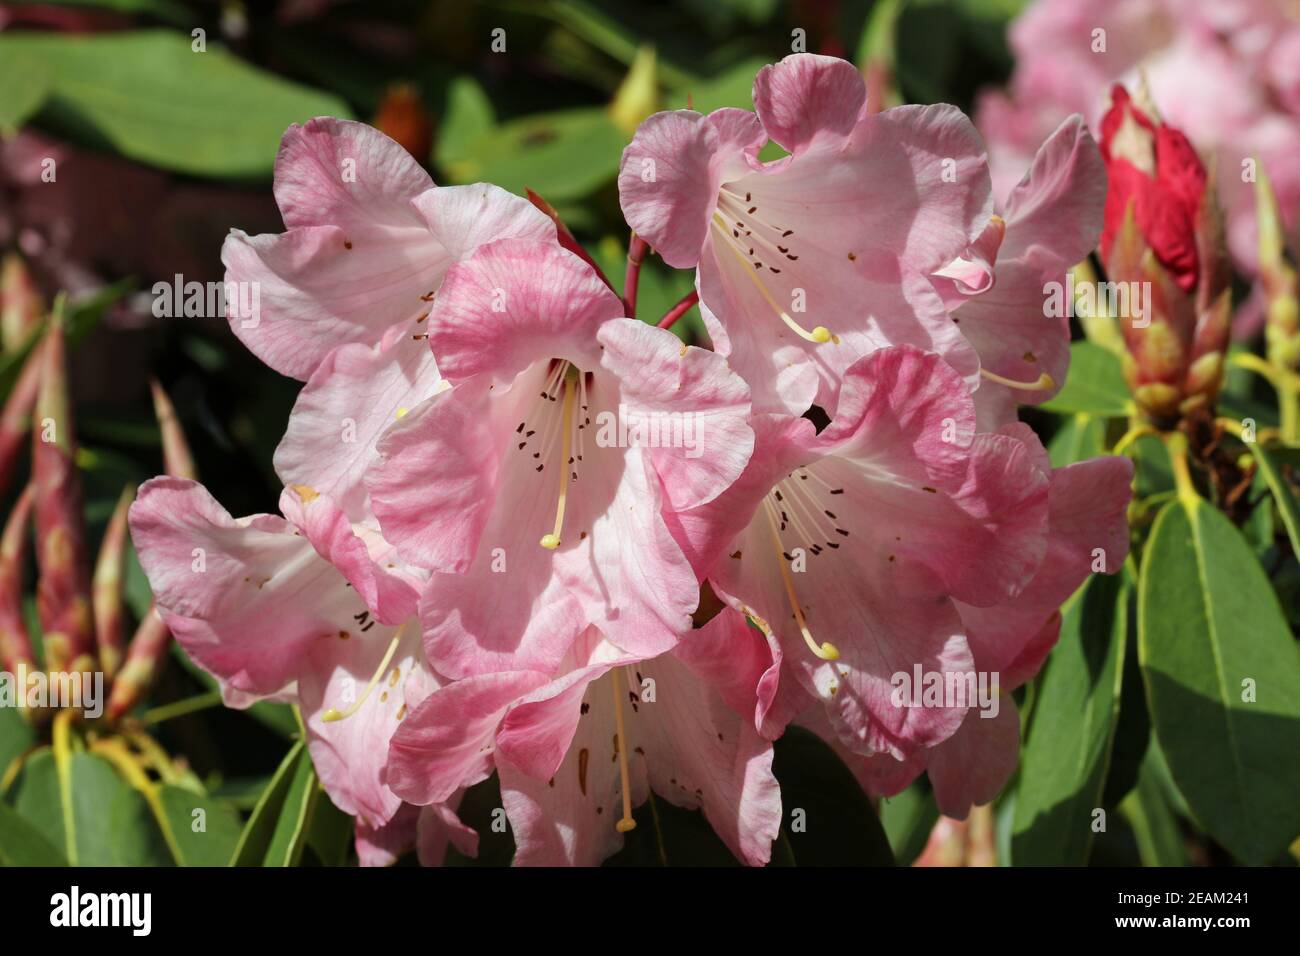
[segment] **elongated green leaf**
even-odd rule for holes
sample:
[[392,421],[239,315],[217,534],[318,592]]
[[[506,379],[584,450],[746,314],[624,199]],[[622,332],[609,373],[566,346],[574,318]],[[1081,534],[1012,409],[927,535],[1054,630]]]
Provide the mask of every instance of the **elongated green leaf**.
[[0,134],[12,134],[24,125],[30,117],[38,111],[49,95],[52,85],[52,75],[47,65],[35,57],[23,55],[0,58]]
[[1165,798],[1161,787],[1151,767],[1145,764],[1138,774],[1137,786],[1120,803],[1120,810],[1128,820],[1133,829],[1142,863],[1146,866],[1187,866],[1189,861],[1176,818]]
[[312,818],[307,838],[307,846],[323,866],[344,866],[352,849],[355,826],[354,818],[338,809],[326,795],[318,799]]
[[300,860],[310,834],[310,827],[321,792],[310,756],[304,748],[297,762],[292,780],[265,854],[263,865],[270,867],[287,867],[296,866]]
[[297,781],[299,764],[306,759],[304,744],[300,740],[293,745],[259,798],[246,824],[230,861],[231,866],[262,866],[275,835],[280,816],[285,807],[290,793]]
[[1086,865],[1093,838],[1094,813],[1100,806],[1119,709],[1123,660],[1129,617],[1128,598],[1131,587],[1124,572],[1111,576],[1094,575],[1064,608],[1060,638],[1040,678],[1032,725],[1024,748],[1012,833],[1012,853],[1017,865]]
[[52,845],[59,849],[62,855],[67,858],[65,834],[57,771],[52,751],[45,746],[27,758],[13,788],[13,804],[18,813],[26,820]]
[[446,165],[446,169],[456,182],[490,181],[521,195],[528,186],[553,203],[583,197],[614,178],[625,140],[604,109],[580,108],[569,110],[535,114],[510,121],[472,139],[464,148],[465,156]]
[[1284,850],[1300,830],[1300,664],[1295,643],[1267,578],[1241,534],[1224,516],[1200,498],[1184,497],[1167,505],[1157,518],[1144,556],[1139,591],[1139,651],[1154,727],[1172,778],[1196,818],[1215,838],[1246,863],[1263,863]]
[[82,866],[168,865],[171,861],[162,835],[143,796],[122,778],[111,763],[96,755],[83,752],[69,753],[66,791],[60,778],[53,753],[46,748],[32,755],[24,765],[15,787],[14,810],[67,861]]
[[1276,503],[1278,510],[1291,542],[1295,554],[1300,555],[1300,506],[1281,470],[1281,463],[1277,455],[1257,442],[1251,442],[1246,444],[1254,457]]
[[184,866],[223,866],[228,863],[240,838],[242,827],[239,815],[230,805],[209,795],[202,795],[174,785],[164,784],[159,788],[158,799],[175,847],[178,852],[177,864]]
[[197,175],[239,177],[270,174],[281,137],[288,125],[321,115],[349,116],[347,106],[335,97],[313,91],[257,69],[216,46],[195,52],[190,36],[165,30],[146,30],[84,35],[16,32],[0,35],[0,63],[17,56],[39,59],[51,72],[50,99],[39,116],[64,132],[110,146],[127,157],[170,170]]
[[71,757],[70,775],[71,805],[74,813],[77,863],[81,866],[167,866],[173,862],[158,824],[144,796],[124,779],[110,761],[91,753],[74,753]]
[[22,817],[18,811],[0,801],[0,866],[67,866],[67,861],[59,851],[35,825]]
[[921,780],[914,783],[896,796],[881,799],[879,815],[895,858],[899,865],[909,865],[920,855],[939,816],[939,812],[932,790],[925,781]]
[[1066,381],[1058,394],[1040,407],[1050,411],[1068,413],[1086,413],[1101,417],[1122,417],[1128,415],[1132,405],[1119,360],[1113,353],[1090,342],[1080,341],[1071,344],[1071,361]]
[[792,725],[776,743],[773,770],[781,785],[783,812],[782,835],[797,866],[845,865],[854,866],[893,866],[894,859],[888,838],[870,802],[852,773],[829,746],[813,733]]
[[1078,413],[1064,421],[1047,446],[1053,467],[1061,467],[1103,454],[1105,450],[1105,419],[1086,413]]
[[495,113],[491,102],[483,88],[471,76],[456,77],[448,89],[445,109],[434,148],[434,161],[444,169],[451,164],[469,159],[472,145],[476,140],[489,134],[496,124]]

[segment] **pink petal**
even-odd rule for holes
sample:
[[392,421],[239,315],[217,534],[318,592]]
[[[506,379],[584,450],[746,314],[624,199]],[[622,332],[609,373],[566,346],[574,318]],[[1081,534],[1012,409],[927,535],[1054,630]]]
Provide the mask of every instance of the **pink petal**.
[[363,478],[376,456],[376,446],[381,434],[403,414],[445,387],[427,344],[404,335],[388,345],[348,344],[333,350],[318,366],[299,395],[274,458],[277,473],[285,484],[305,484],[334,499],[353,521],[360,521],[370,512]]
[[405,800],[420,805],[448,801],[456,791],[487,778],[492,768],[492,743],[498,724],[513,701],[548,682],[546,673],[521,671],[472,677],[447,684],[431,694],[402,721],[389,746],[388,785]]
[[706,117],[689,110],[656,113],[641,124],[622,157],[618,181],[621,205],[627,222],[671,266],[688,269],[697,263],[717,200],[718,189],[729,171],[733,171],[746,155],[755,154],[767,139],[756,117],[744,110],[723,110]]
[[449,269],[428,322],[429,341],[443,375],[454,384],[483,373],[507,383],[539,359],[564,358],[589,371],[599,360],[594,338],[601,321],[621,315],[622,303],[586,263],[554,242],[517,239],[487,243],[463,262]]
[[631,319],[619,319],[603,324],[597,337],[603,348],[601,364],[619,380],[618,418],[634,436],[636,423],[655,428],[660,446],[647,449],[671,507],[682,510],[711,500],[738,478],[753,451],[753,434],[747,422],[750,409],[748,388],[719,355],[703,349],[683,347],[675,335]]
[[293,526],[277,516],[259,515],[236,521],[198,483],[164,476],[144,483],[130,512],[132,538],[164,619],[188,654],[213,675],[246,706],[256,696],[276,695],[298,676],[304,656],[315,642],[355,625],[353,614],[367,610],[336,568],[319,556],[305,538],[294,533]]
[[984,718],[978,709],[972,709],[959,730],[950,738],[931,750],[927,756],[927,768],[940,812],[947,817],[964,820],[972,807],[992,803],[1017,766],[1020,740],[1020,725],[1016,705],[1010,696],[1003,695],[996,717]]
[[300,486],[282,491],[280,506],[285,517],[301,530],[318,553],[340,571],[379,621],[388,624],[397,624],[405,621],[415,613],[418,597],[419,577],[399,568],[390,558],[390,548],[376,536],[371,536],[378,555],[373,555],[346,516],[329,498]]
[[[402,802],[386,784],[389,742],[404,716],[407,685],[411,683],[432,690],[438,683],[421,671],[419,630],[412,621],[400,629],[377,627],[342,635],[324,635],[311,645],[298,680],[299,703],[307,725],[309,750],[319,778],[336,807],[376,828],[396,814]],[[374,689],[366,695],[366,688],[385,657],[391,642],[401,636],[395,654]],[[324,715],[328,708],[347,714],[342,720],[326,721]]]
[[755,80],[753,94],[755,107],[767,135],[794,155],[818,146],[834,147],[852,134],[866,103],[866,89],[862,77],[853,65],[840,58],[810,54],[794,54],[760,70]]

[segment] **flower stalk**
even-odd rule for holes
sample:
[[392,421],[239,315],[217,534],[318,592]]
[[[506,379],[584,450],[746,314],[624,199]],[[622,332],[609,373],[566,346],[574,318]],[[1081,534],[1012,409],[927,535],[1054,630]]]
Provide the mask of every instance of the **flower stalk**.
[[[125,661],[113,684],[106,710],[106,718],[113,723],[135,708],[152,686],[164,664],[171,643],[171,633],[161,616],[154,601],[150,606],[128,645]],[[155,413],[162,435],[165,472],[170,476],[193,479],[197,476],[193,458],[170,398],[156,380],[151,382]]]

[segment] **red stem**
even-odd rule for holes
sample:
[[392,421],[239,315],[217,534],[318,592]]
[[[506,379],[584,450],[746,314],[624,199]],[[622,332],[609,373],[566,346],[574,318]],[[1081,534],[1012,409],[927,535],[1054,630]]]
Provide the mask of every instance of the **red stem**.
[[658,324],[659,328],[668,329],[697,303],[700,297],[697,290],[693,289],[665,314]]
[[640,270],[650,246],[634,233],[631,237],[627,259],[628,263],[624,291],[624,303],[626,316],[630,318],[636,318],[636,305]]

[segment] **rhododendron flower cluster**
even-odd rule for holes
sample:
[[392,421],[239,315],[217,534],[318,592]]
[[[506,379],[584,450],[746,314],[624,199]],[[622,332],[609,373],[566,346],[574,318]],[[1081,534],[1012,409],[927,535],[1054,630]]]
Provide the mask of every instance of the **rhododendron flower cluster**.
[[[1104,457],[1057,469],[1015,408],[1052,397],[1067,377],[1069,326],[1043,309],[1043,290],[1095,247],[1103,225],[1106,168],[1080,117],[1055,129],[1015,188],[995,195],[983,144],[971,121],[950,105],[877,110],[852,64],[800,53],[762,70],[754,81],[754,111],[662,112],[645,120],[625,150],[619,180],[621,206],[634,232],[671,266],[693,270],[712,348],[684,345],[671,331],[643,323],[545,212],[490,184],[438,187],[400,146],[364,124],[319,118],[285,133],[274,182],[286,232],[226,240],[227,280],[261,287],[259,314],[231,314],[232,329],[268,366],[305,382],[274,460],[285,487],[278,514],[234,518],[196,482],[162,477],[144,484],[130,514],[132,534],[164,618],[192,659],[217,678],[231,707],[269,698],[297,703],[322,782],[335,804],[356,818],[361,861],[383,864],[414,844],[423,863],[437,863],[448,845],[473,853],[477,835],[455,815],[463,792],[496,773],[520,864],[597,864],[618,849],[648,793],[701,812],[738,859],[766,864],[786,810],[773,768],[773,743],[796,721],[830,740],[872,795],[893,794],[927,771],[943,813],[958,817],[995,797],[1015,767],[1020,725],[1010,692],[1035,674],[1058,636],[1061,603],[1093,572],[1116,573],[1127,555],[1128,460]],[[770,141],[787,154],[768,163],[758,157]],[[900,694],[900,674],[925,686]]]

